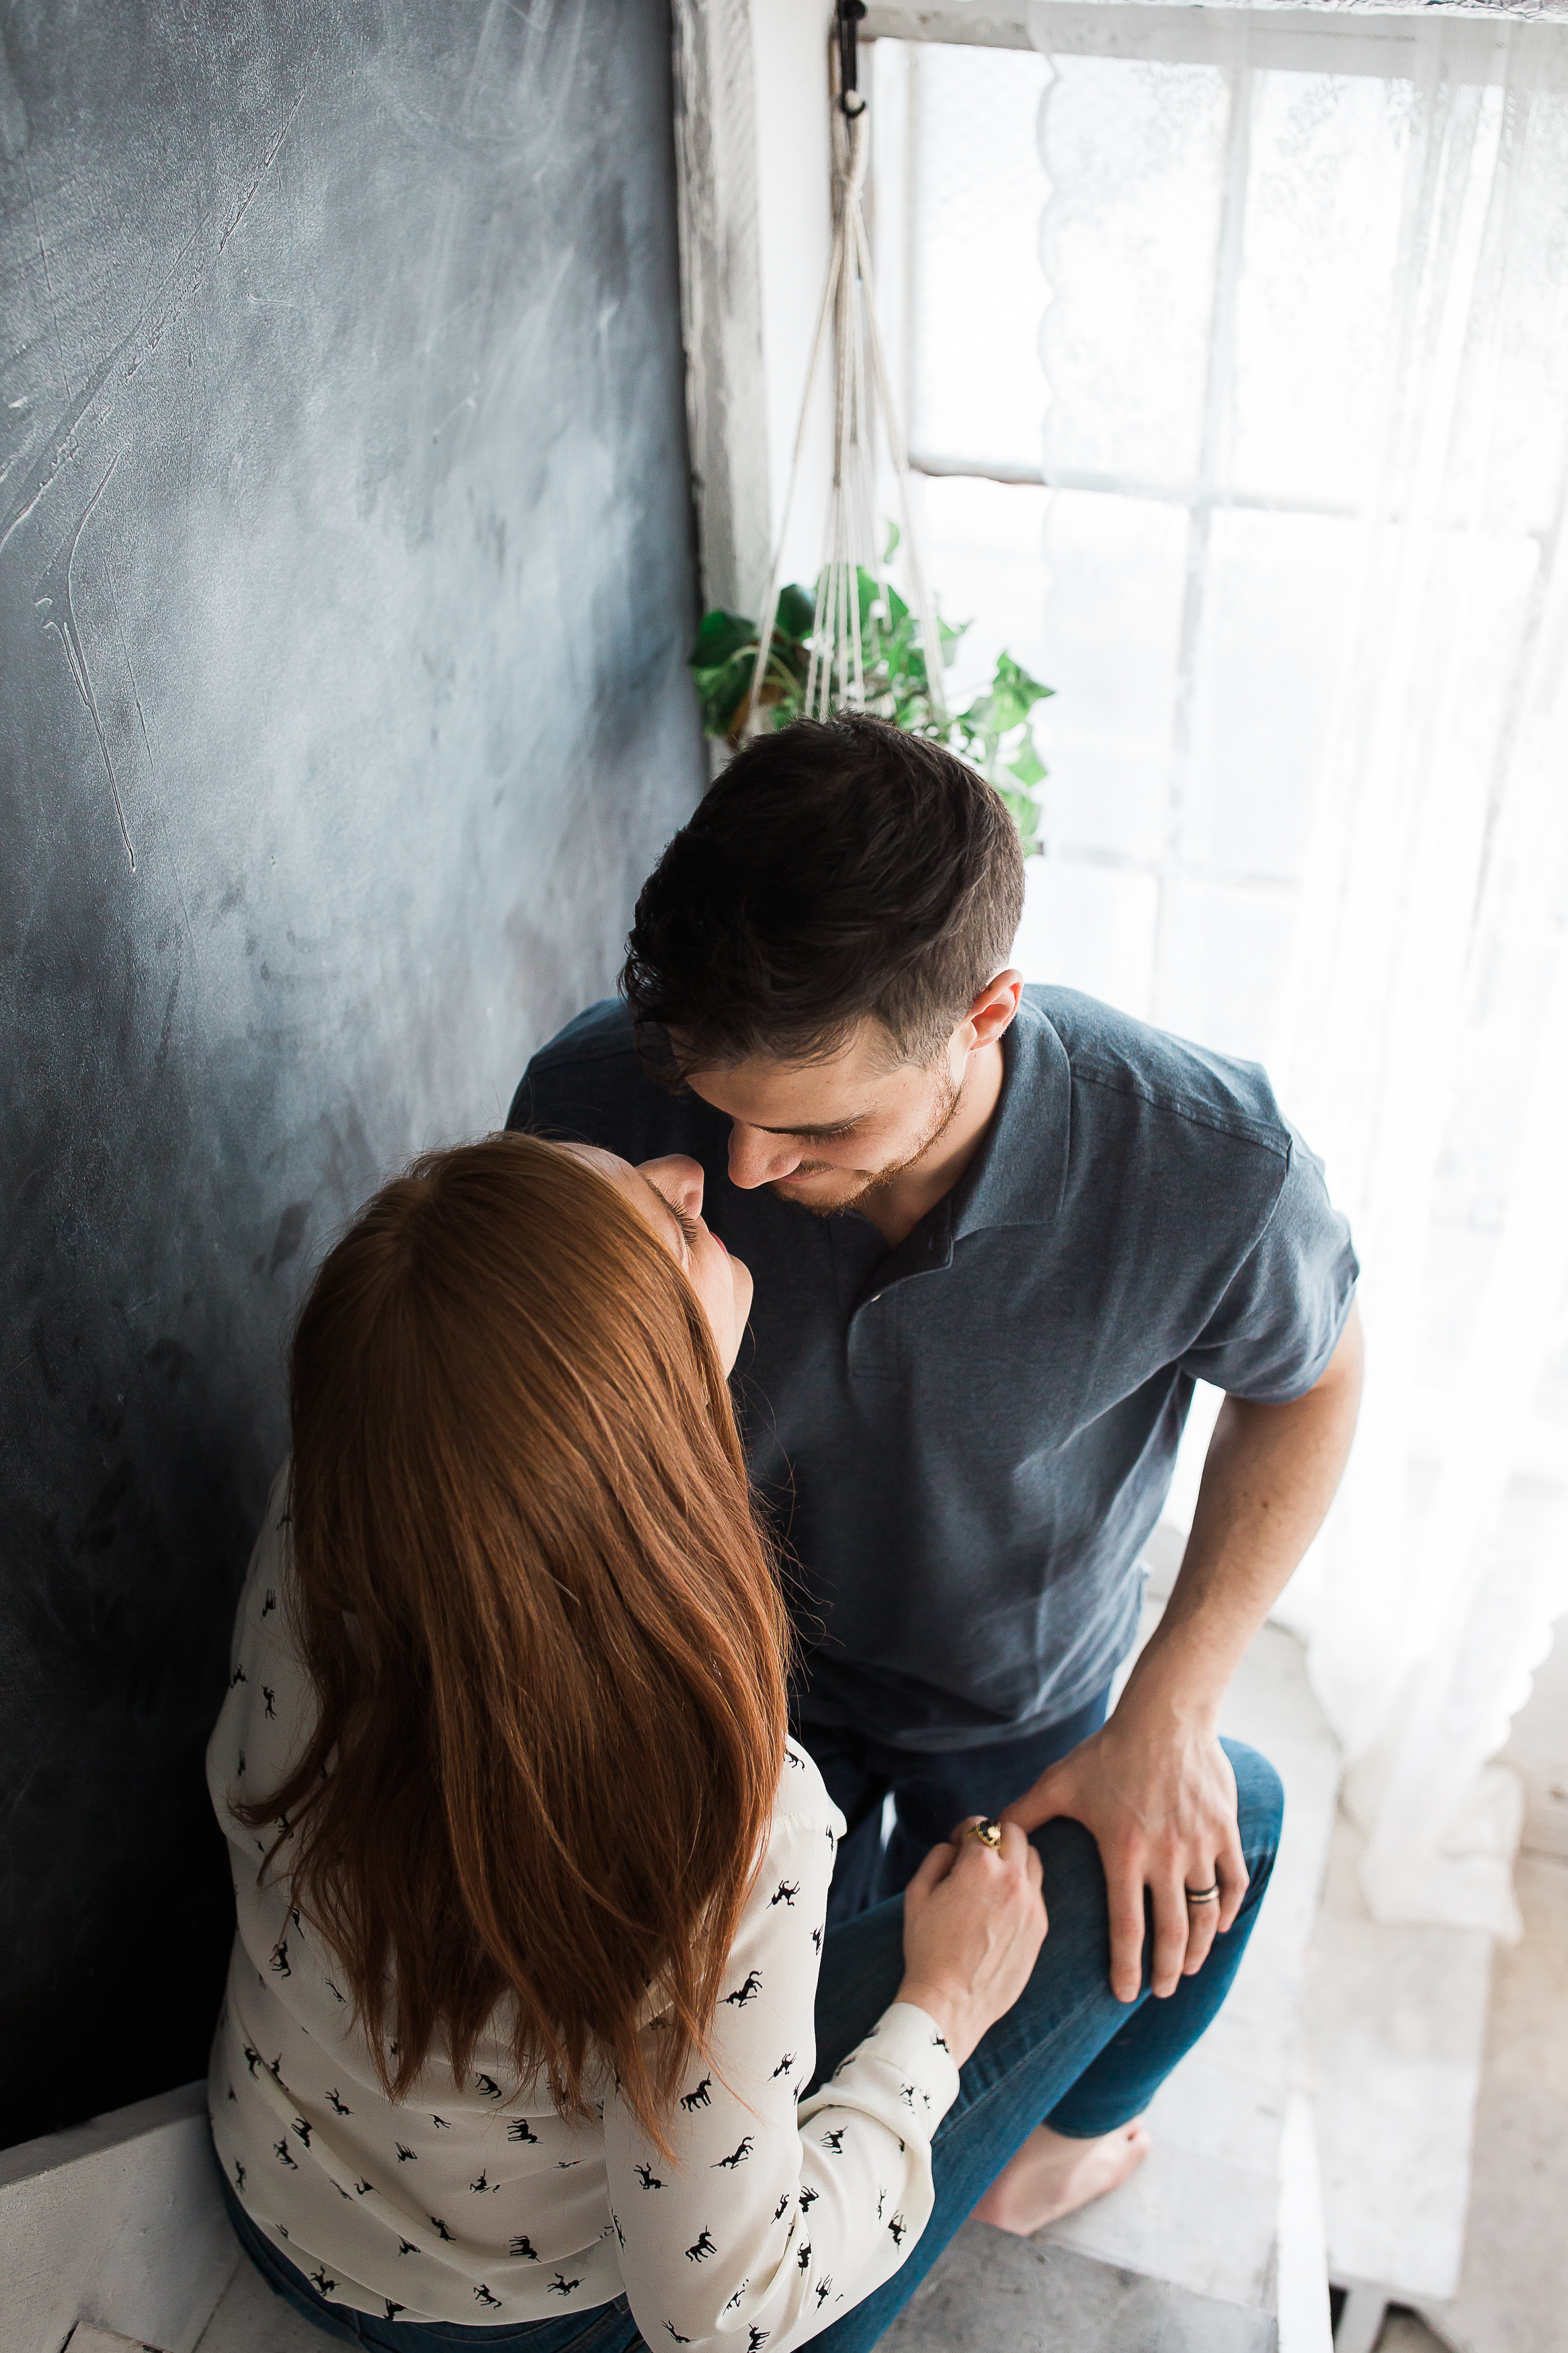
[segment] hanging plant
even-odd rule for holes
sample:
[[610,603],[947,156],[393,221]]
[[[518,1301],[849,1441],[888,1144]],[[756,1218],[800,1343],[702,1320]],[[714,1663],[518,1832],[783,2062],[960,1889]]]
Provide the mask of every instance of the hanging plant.
[[[1032,715],[1037,705],[1053,693],[1005,651],[999,655],[992,682],[964,711],[951,714],[931,693],[917,617],[896,590],[857,565],[858,637],[862,653],[863,697],[851,703],[836,697],[834,708],[858,707],[945,746],[976,767],[1001,793],[1017,824],[1026,857],[1038,849],[1040,817],[1037,788],[1047,774],[1034,739]],[[706,733],[737,749],[747,732],[761,634],[756,621],[716,608],[703,616],[690,663]],[[756,701],[755,733],[775,729],[804,714],[812,674],[816,598],[797,583],[782,588]],[[969,624],[954,628],[936,616],[945,667]],[[886,555],[890,557],[898,537],[893,531]]]
[[[908,457],[878,324],[863,195],[869,156],[867,101],[858,84],[857,22],[866,13],[860,0],[837,0],[837,81],[832,89],[833,237],[763,612],[767,626],[719,608],[704,615],[690,662],[709,736],[738,746],[746,734],[776,728],[795,718],[856,709],[881,716],[966,758],[1001,792],[1019,828],[1026,856],[1039,847],[1038,785],[1047,774],[1033,738],[1032,712],[1051,691],[1003,652],[989,688],[959,714],[948,710],[942,676],[963,631],[942,622],[927,587],[911,523]],[[783,580],[784,553],[819,368],[830,346],[834,355],[834,452],[825,520],[822,564],[814,593]],[[900,533],[891,528],[879,556],[875,526],[878,475],[874,449],[879,422],[897,491],[910,601],[907,603],[886,576]]]

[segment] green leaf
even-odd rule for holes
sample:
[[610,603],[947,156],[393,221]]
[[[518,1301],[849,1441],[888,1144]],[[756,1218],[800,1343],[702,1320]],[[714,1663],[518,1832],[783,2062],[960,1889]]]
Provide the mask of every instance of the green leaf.
[[1019,832],[1022,849],[1026,859],[1039,848],[1039,808],[1031,796],[999,787],[1002,798],[1008,807]]
[[1005,691],[1019,698],[1026,712],[1040,701],[1053,696],[1055,691],[1037,681],[1004,650],[998,657],[994,684],[999,691]]
[[781,590],[776,609],[776,628],[798,641],[810,635],[815,615],[814,600],[810,592],[799,584],[790,584]]
[[799,692],[791,691],[781,695],[776,702],[764,702],[759,716],[759,726],[763,732],[775,732],[802,715],[803,701]]
[[939,613],[937,617],[937,626],[944,667],[951,666],[955,657],[959,641],[973,625],[972,620],[954,626],[946,622]]
[[758,638],[758,628],[756,622],[721,608],[715,608],[705,614],[701,620],[690,660],[691,669],[712,669],[727,660],[741,647],[748,642],[754,648]]
[[735,712],[748,692],[755,658],[755,646],[739,648],[728,661],[693,673],[705,730],[710,736],[721,737],[728,733]]
[[1005,651],[999,654],[991,689],[973,704],[967,716],[973,725],[998,739],[1026,724],[1034,706],[1053,692],[1028,673]]
[[900,534],[898,525],[889,520],[887,524],[887,538],[882,558],[884,567],[890,563],[900,543]]
[[776,633],[771,644],[767,670],[770,676],[775,672],[804,681],[807,672],[810,657],[807,646],[798,639]]
[[796,715],[803,695],[808,670],[808,656],[803,648],[776,640],[762,682],[764,698],[775,691],[795,706],[791,715]]
[[1048,772],[1039,758],[1031,734],[1026,737],[1022,752],[1008,765],[1008,771],[1025,788],[1032,788],[1044,780]]
[[994,688],[984,702],[984,725],[999,738],[1024,723],[1027,717],[1028,707],[1011,690]]
[[917,657],[918,630],[916,622],[900,602],[882,637],[881,658],[891,675],[898,675],[905,670],[911,656]]

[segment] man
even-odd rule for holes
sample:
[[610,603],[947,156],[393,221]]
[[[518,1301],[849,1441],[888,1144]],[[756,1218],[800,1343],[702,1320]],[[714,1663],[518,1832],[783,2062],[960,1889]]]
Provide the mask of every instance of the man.
[[[589,1140],[637,1163],[661,1157],[755,1276],[752,1345],[735,1383],[752,1474],[784,1538],[801,1648],[797,1722],[848,1822],[831,1916],[843,1917],[900,1887],[959,1818],[1005,1811],[1027,1829],[1064,1813],[1089,1828],[1106,1865],[1114,1990],[1131,2002],[1141,1988],[1148,1907],[1152,1990],[1168,1999],[1234,1918],[1247,1884],[1232,1773],[1215,1725],[1233,1670],[1320,1524],[1350,1450],[1361,1384],[1353,1253],[1316,1161],[1282,1117],[1263,1071],[1180,1041],[1069,990],[1024,987],[1008,961],[1023,903],[1023,859],[1001,797],[952,754],[868,718],[799,723],[742,751],[666,851],[639,899],[619,1004],[591,1008],[532,1060],[510,1122]],[[1179,1580],[1109,1721],[1109,1688],[1138,1626],[1142,1550],[1160,1514],[1195,1378],[1226,1389]],[[1121,2179],[1145,2146],[1135,2127],[1090,2144],[1041,2128],[978,2211],[1005,2227],[1028,2230]],[[883,1852],[883,1799],[892,1795],[897,1824]]]

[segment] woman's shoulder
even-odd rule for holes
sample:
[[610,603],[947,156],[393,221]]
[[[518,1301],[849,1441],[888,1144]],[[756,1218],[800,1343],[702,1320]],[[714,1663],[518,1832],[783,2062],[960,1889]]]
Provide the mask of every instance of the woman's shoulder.
[[846,1835],[845,1818],[831,1798],[817,1766],[806,1749],[792,1737],[786,1736],[784,1758],[773,1810],[775,1823],[795,1822],[817,1831],[829,1830],[836,1842]]
[[[291,1554],[289,1461],[286,1458],[273,1478],[253,1546],[237,1609],[234,1639],[237,1647],[247,1629],[279,1611],[279,1595],[289,1575]],[[266,1629],[271,1636],[279,1630],[276,1626]]]
[[[220,1821],[228,1830],[229,1799],[281,1784],[314,1722],[315,1695],[292,1636],[289,1609],[291,1572],[289,1466],[286,1461],[272,1483],[236,1609],[230,1650],[228,1688],[207,1747],[208,1784]],[[246,1847],[255,1842],[254,1834],[244,1834]]]

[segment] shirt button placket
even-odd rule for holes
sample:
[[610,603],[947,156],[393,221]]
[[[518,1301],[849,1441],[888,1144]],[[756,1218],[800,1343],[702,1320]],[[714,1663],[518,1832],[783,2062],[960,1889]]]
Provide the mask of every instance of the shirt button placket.
[[848,1337],[848,1359],[851,1379],[858,1381],[890,1381],[897,1377],[898,1298],[879,1290],[863,1301],[852,1318]]

